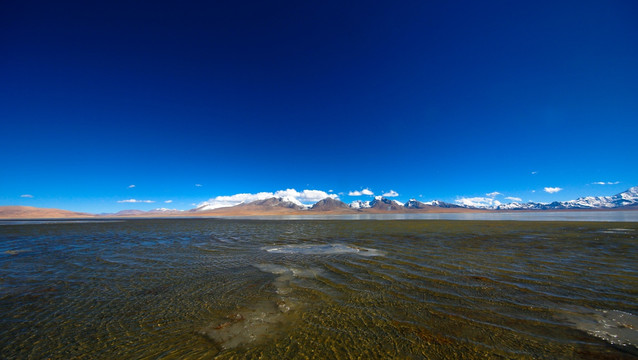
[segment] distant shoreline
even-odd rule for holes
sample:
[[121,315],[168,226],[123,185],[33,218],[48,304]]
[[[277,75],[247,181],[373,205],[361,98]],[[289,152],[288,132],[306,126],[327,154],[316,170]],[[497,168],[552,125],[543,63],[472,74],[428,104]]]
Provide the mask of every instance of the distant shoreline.
[[74,212],[66,210],[10,206],[0,206],[0,220],[93,220],[144,219],[197,218],[211,218],[274,217],[289,216],[293,217],[300,216],[311,218],[313,217],[385,215],[449,214],[509,214],[560,213],[599,212],[637,211],[637,207],[605,209],[558,209],[536,210],[501,210],[479,209],[453,208],[427,209],[428,210],[412,209],[390,210],[368,209],[356,209],[330,210],[326,211],[312,210],[273,209],[269,211],[249,210],[241,210],[230,208],[224,208],[201,212],[162,213],[152,214],[147,213],[127,215],[102,215]]

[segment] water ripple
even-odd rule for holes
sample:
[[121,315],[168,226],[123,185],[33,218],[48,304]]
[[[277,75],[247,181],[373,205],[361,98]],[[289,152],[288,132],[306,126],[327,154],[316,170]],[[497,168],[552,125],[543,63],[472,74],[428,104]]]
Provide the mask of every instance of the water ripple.
[[0,226],[0,355],[4,358],[317,358],[630,358],[634,355],[638,304],[638,225],[634,223],[562,223],[451,221],[286,221],[188,219],[105,222],[30,224]]

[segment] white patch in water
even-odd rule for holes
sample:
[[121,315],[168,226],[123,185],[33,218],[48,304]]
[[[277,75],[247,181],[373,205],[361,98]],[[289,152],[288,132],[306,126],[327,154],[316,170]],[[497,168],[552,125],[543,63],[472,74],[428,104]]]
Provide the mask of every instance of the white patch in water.
[[223,349],[229,349],[254,343],[262,342],[282,335],[294,324],[297,317],[296,313],[302,306],[295,297],[291,297],[293,290],[291,283],[294,277],[315,278],[320,271],[316,269],[308,269],[265,263],[253,265],[261,271],[277,275],[273,282],[277,299],[273,301],[266,301],[257,303],[246,309],[230,314],[207,327],[200,332],[207,336]]
[[271,264],[255,264],[257,265],[253,265],[258,269],[263,272],[279,275],[285,274],[290,272],[290,268],[281,265]]
[[253,265],[258,269],[263,272],[270,273],[276,275],[282,275],[284,278],[286,275],[290,276],[302,278],[315,278],[322,272],[320,269],[310,268],[302,268],[298,267],[286,266],[274,264],[264,263]]
[[638,350],[638,316],[625,312],[617,310],[598,310],[589,313],[569,316],[567,320],[578,329],[615,345],[626,347],[633,347],[633,351]]
[[4,252],[5,254],[10,255],[18,255],[22,253],[28,252],[31,250],[29,249],[19,249],[15,250],[8,250]]
[[635,231],[633,230],[635,229],[616,228],[613,228],[609,229],[599,231],[602,233],[617,234],[629,234]]
[[280,336],[284,331],[293,321],[292,317],[288,314],[291,309],[282,299],[274,303],[266,302],[255,304],[251,309],[245,309],[239,312],[231,314],[202,330],[201,334],[207,336],[223,349],[229,349],[263,341]]
[[355,254],[363,256],[383,256],[382,252],[378,250],[340,244],[323,244],[311,245],[306,244],[302,245],[282,245],[282,246],[263,248],[269,253],[292,254],[315,255],[347,254]]

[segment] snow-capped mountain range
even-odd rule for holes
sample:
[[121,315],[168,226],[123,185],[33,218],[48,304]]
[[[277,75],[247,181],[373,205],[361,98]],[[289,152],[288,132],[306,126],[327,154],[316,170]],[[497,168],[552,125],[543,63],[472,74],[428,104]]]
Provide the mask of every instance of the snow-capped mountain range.
[[536,202],[520,203],[516,202],[512,203],[499,205],[491,208],[498,210],[541,210],[564,209],[607,209],[638,206],[638,185],[620,193],[612,196],[601,196],[597,197],[589,196],[567,201],[547,203],[534,203]]
[[[128,217],[169,217],[212,216],[246,216],[316,214],[399,213],[435,213],[493,211],[510,211],[531,210],[535,211],[552,210],[602,210],[613,209],[638,211],[638,185],[613,196],[583,197],[574,200],[546,203],[530,202],[526,203],[516,202],[496,205],[480,207],[457,204],[452,204],[437,200],[426,202],[411,199],[405,203],[379,196],[370,201],[357,200],[349,204],[343,202],[334,194],[319,194],[326,196],[319,200],[316,192],[305,192],[304,204],[295,197],[277,196],[273,193],[245,194],[246,199],[240,203],[228,201],[220,206],[219,202],[212,204],[204,203],[188,211],[160,208],[147,211],[130,209],[114,213],[91,214],[74,212],[58,209],[47,209],[23,206],[0,206],[0,219],[10,219],[67,218],[78,218],[99,216]],[[315,201],[315,205],[307,205],[311,201]]]
[[[439,200],[435,200],[427,202],[421,202],[415,199],[411,199],[405,203],[379,196],[370,201],[355,200],[348,205],[336,199],[330,197],[331,201],[322,200],[313,205],[304,204],[291,197],[274,197],[247,203],[242,203],[235,206],[258,206],[262,208],[274,207],[298,210],[328,209],[333,208],[360,210],[373,209],[384,211],[400,211],[405,209],[418,210],[431,210],[434,208],[457,209],[517,210],[548,210],[571,209],[607,209],[629,207],[638,207],[638,185],[614,196],[584,197],[567,201],[547,203],[540,203],[532,202],[524,203],[516,202],[491,206],[480,207],[447,203]],[[193,212],[202,212],[217,209],[204,204],[189,211]]]
[[[277,199],[279,200],[275,206],[279,207],[283,207],[305,209],[311,207],[312,205],[304,204],[294,197],[288,196],[278,197],[271,194],[265,193],[261,193],[256,196],[257,200],[249,202],[242,202],[236,205],[228,205],[227,207],[235,206],[239,206],[251,204],[262,205],[268,205],[268,202],[262,203],[267,200],[273,199]],[[216,203],[204,202],[197,207],[189,211],[198,212],[214,210],[223,207]],[[262,197],[261,194],[265,194]],[[272,201],[270,204],[273,205]]]

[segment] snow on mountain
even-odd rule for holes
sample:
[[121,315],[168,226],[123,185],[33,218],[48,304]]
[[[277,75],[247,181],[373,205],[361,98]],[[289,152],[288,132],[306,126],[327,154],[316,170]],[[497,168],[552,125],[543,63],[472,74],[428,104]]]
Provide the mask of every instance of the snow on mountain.
[[246,204],[241,204],[237,206],[250,207],[273,208],[277,207],[282,208],[288,208],[298,210],[306,209],[306,205],[294,200],[289,197],[272,197],[267,199],[254,201]]
[[271,198],[282,198],[289,202],[293,203],[306,208],[310,207],[314,203],[328,197],[335,199],[339,197],[335,194],[330,194],[320,190],[308,190],[298,191],[294,189],[288,189],[284,190],[279,190],[275,192],[241,193],[228,196],[218,196],[198,204],[196,208],[190,211],[207,211],[225,207],[231,207],[243,204],[247,204],[255,201],[264,200]]
[[190,211],[208,211],[213,210],[219,208],[236,206],[237,205],[244,204],[259,200],[263,200],[274,197],[274,194],[270,192],[261,192],[254,194],[248,193],[244,193],[227,196],[218,196],[198,204],[196,208]]
[[638,185],[621,193],[611,196],[600,196],[596,197],[592,196],[583,197],[573,200],[559,202],[545,203],[536,203],[532,202],[526,203],[520,203],[516,202],[497,206],[493,209],[504,210],[538,210],[561,209],[603,209],[618,208],[626,206],[638,206]]
[[[608,209],[629,206],[638,207],[638,185],[613,196],[589,196],[567,201],[547,203],[530,202],[526,203],[518,202],[503,204],[491,198],[470,198],[464,200],[473,201],[460,204],[452,204],[437,200],[422,202],[412,199],[403,204],[396,200],[391,200],[381,196],[375,196],[372,201],[356,200],[347,205],[353,209],[365,209],[372,208],[385,211],[396,211],[404,209],[425,209],[429,206],[443,208],[468,208],[473,209],[477,208],[499,210],[542,210],[565,209]],[[222,207],[253,205],[263,207],[285,207],[299,209],[307,209],[312,206],[303,202],[309,202],[312,198],[322,196],[324,192],[305,190],[301,192],[297,192],[292,189],[275,193],[282,196],[276,196],[272,193],[241,194],[225,197],[221,196],[202,203],[192,211],[204,211],[216,209]],[[327,202],[326,198],[336,199],[336,195],[328,194],[318,201],[324,201],[317,207],[334,207],[338,202]],[[169,212],[177,210],[162,208],[150,211],[157,212]]]
[[429,207],[450,208],[461,208],[461,206],[448,203],[439,200],[435,200],[427,202],[422,202],[415,199],[411,199],[403,205],[405,208],[414,209],[425,209]]
[[582,197],[575,200],[565,201],[560,204],[566,208],[615,208],[638,204],[638,186],[635,186],[621,193],[611,196],[591,197],[593,196]]
[[388,199],[382,196],[375,196],[374,200],[369,203],[370,207],[373,208],[386,211],[394,211],[403,209],[404,207],[402,203],[398,201]]
[[403,207],[410,209],[418,209],[425,208],[427,205],[425,203],[418,201],[415,199],[411,199],[403,205],[405,206]]
[[359,209],[370,208],[370,201],[355,200],[349,204],[350,207],[354,209]]
[[431,201],[423,203],[423,204],[437,207],[446,208],[460,208],[461,206],[445,202],[438,200],[435,200]]
[[541,210],[546,209],[549,204],[541,203],[529,202],[527,203],[514,202],[506,204],[502,204],[494,208],[498,210]]
[[285,196],[280,198],[282,202],[287,203],[285,202],[290,203],[300,206],[304,208],[308,208],[313,205],[307,205],[302,203],[297,199],[295,197],[289,196]]

